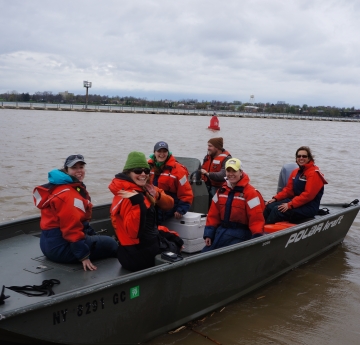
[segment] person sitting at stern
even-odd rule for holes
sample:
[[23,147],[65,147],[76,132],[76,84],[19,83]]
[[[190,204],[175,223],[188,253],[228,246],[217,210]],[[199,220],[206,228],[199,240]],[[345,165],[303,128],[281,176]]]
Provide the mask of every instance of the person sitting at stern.
[[324,186],[327,182],[315,163],[314,157],[309,147],[302,146],[296,150],[295,159],[298,166],[291,174],[285,187],[268,201],[266,203],[266,207],[264,213],[266,224],[273,224],[282,221],[298,222],[305,219],[314,217],[319,212],[320,203],[324,190]]

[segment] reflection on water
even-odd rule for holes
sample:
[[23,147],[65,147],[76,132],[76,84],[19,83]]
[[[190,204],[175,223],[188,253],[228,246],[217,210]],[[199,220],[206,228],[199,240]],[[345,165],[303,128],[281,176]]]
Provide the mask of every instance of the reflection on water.
[[[249,174],[252,184],[261,191],[266,200],[275,194],[279,170],[283,164],[292,161],[297,148],[302,145],[310,146],[320,167],[330,184],[325,187],[323,202],[347,203],[360,196],[360,155],[357,138],[360,124],[352,123],[271,119],[219,118],[221,131],[214,132],[207,129],[211,117],[195,116],[60,112],[50,111],[0,110],[0,132],[1,156],[0,171],[0,223],[39,214],[32,201],[32,191],[35,185],[47,183],[47,172],[54,168],[61,168],[66,157],[71,154],[80,153],[84,155],[87,163],[87,173],[85,182],[95,204],[110,202],[112,197],[107,187],[114,175],[122,169],[128,153],[134,149],[148,154],[152,153],[155,142],[165,140],[175,156],[189,156],[202,159],[206,152],[208,138],[222,136],[225,148],[242,161],[245,171]],[[281,277],[274,282],[209,317],[197,326],[196,330],[223,344],[357,344],[359,337],[358,325],[360,305],[360,217],[358,216],[343,244],[330,253]],[[160,336],[148,344],[211,344],[209,340],[188,329],[175,334]]]
[[[359,304],[359,285],[350,283],[347,278],[352,269],[347,260],[346,245],[334,249],[328,254],[283,276],[264,287],[248,295],[218,311],[197,324],[195,330],[222,344],[358,344],[359,336],[356,323],[360,315],[358,308]],[[189,329],[171,335],[167,334],[152,340],[147,344],[211,344],[204,340],[202,336]]]

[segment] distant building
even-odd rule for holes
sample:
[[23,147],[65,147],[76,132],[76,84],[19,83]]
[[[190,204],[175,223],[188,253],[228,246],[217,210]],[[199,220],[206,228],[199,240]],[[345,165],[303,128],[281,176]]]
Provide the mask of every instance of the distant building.
[[244,106],[245,111],[250,112],[257,112],[257,111],[259,107],[255,106]]
[[64,100],[65,100],[70,97],[70,98],[74,97],[74,93],[70,93],[67,91],[63,91],[65,92],[59,92],[59,93],[62,97]]

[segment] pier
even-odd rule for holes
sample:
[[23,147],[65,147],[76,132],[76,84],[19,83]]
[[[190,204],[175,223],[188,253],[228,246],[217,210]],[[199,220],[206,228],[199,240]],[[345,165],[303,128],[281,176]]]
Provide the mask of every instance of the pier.
[[[214,114],[214,110],[193,109],[180,108],[158,108],[136,107],[117,105],[84,105],[86,104],[40,103],[14,102],[0,102],[0,109],[38,110],[89,112],[110,113],[134,113],[150,114],[173,115],[196,116],[211,116]],[[290,114],[288,113],[272,113],[250,112],[229,111],[221,110],[215,113],[219,117],[259,118],[272,119],[306,120],[313,121],[328,121],[351,122],[360,122],[360,118],[356,117],[333,117],[317,115]]]

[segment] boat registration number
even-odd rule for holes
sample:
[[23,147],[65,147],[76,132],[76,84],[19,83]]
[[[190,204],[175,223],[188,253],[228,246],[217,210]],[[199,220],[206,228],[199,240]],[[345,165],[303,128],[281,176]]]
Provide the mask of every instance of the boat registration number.
[[114,293],[111,297],[107,299],[103,297],[82,303],[74,307],[65,308],[60,310],[54,311],[52,319],[53,321],[53,326],[68,321],[69,310],[74,311],[70,314],[79,317],[84,317],[98,312],[105,309],[108,304],[114,305],[118,305],[119,303],[123,303],[130,299],[136,298],[140,296],[140,290],[139,285],[131,288],[128,296],[124,290],[119,293]]

